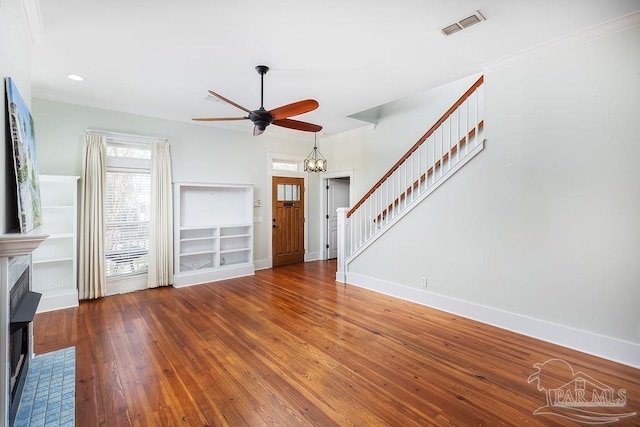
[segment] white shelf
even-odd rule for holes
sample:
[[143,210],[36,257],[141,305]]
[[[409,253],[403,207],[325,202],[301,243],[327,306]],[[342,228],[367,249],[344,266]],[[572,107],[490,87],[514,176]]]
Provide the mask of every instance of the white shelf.
[[48,263],[63,262],[74,261],[74,257],[61,257],[59,258],[55,258],[33,259],[33,264],[41,264]]
[[42,212],[42,224],[37,230],[50,236],[33,254],[32,258],[33,268],[33,290],[42,294],[42,298],[38,308],[38,312],[54,310],[71,307],[78,305],[77,279],[77,188],[79,177],[75,176],[62,176],[42,175],[39,177]]
[[204,230],[211,229],[215,228],[215,225],[209,224],[204,224],[206,225],[192,226],[182,226],[178,228],[181,230]]
[[215,237],[198,237],[196,238],[181,238],[180,241],[183,242],[199,241],[206,240],[213,240],[217,238]]
[[183,251],[180,255],[181,257],[186,256],[198,255],[203,254],[214,254],[217,252],[215,251],[208,250],[204,250],[202,251],[184,252]]
[[249,248],[239,248],[235,249],[221,250],[220,253],[223,254],[238,252],[246,252],[252,250]]
[[194,183],[176,182],[174,187],[175,213],[175,247],[176,269],[174,281],[176,287],[205,283],[232,277],[238,277],[254,273],[253,260],[253,187],[249,185]]
[[217,268],[216,268],[212,266],[206,267],[200,266],[192,268],[189,268],[189,267],[185,265],[181,265],[181,268],[182,276],[185,277],[192,273],[204,273],[217,271]]

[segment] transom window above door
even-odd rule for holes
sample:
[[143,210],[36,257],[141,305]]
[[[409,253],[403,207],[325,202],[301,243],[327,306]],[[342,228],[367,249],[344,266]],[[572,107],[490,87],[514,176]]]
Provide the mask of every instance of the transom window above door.
[[298,161],[277,160],[273,160],[272,165],[272,169],[278,171],[287,171],[296,172],[300,171],[300,162]]

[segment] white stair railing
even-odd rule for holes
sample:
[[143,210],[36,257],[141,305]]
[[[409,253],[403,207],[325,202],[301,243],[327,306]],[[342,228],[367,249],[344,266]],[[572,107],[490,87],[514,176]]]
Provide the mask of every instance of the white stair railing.
[[469,89],[411,148],[348,212],[342,211],[342,230],[345,234],[339,238],[342,242],[343,251],[338,253],[339,276],[345,272],[339,270],[360,253],[389,227],[409,211],[482,149],[484,138],[484,100],[483,77],[480,77]]

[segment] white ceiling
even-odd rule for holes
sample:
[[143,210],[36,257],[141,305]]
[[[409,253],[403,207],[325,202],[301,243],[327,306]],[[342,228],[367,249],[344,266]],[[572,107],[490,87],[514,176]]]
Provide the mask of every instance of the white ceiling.
[[[157,0],[47,0],[39,3],[43,34],[32,50],[32,95],[37,97],[179,121],[190,121],[191,117],[241,116],[245,113],[224,103],[207,100],[207,90],[211,89],[249,109],[258,109],[260,101],[260,79],[254,67],[261,63],[272,68],[265,77],[265,109],[308,98],[318,99],[320,107],[315,111],[293,118],[322,125],[326,134],[341,133],[367,124],[349,116],[394,100],[482,71],[485,64],[640,9],[640,0],[454,0],[326,0],[310,2],[298,0],[244,1],[196,0],[177,1]],[[446,38],[439,32],[440,28],[471,14],[478,9],[487,20]],[[201,126],[226,126],[251,132],[253,126],[248,122],[206,123]],[[86,81],[75,82],[65,78],[69,74],[83,75]],[[279,131],[274,125],[267,132]]]

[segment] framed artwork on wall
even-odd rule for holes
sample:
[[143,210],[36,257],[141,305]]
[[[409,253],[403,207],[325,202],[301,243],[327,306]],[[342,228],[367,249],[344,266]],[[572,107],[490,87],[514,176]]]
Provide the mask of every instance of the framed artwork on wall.
[[41,208],[39,186],[39,176],[37,168],[37,158],[33,120],[29,110],[13,81],[10,77],[5,77],[8,114],[8,129],[11,136],[13,159],[17,188],[17,197],[18,213],[21,233],[27,233],[41,224]]

